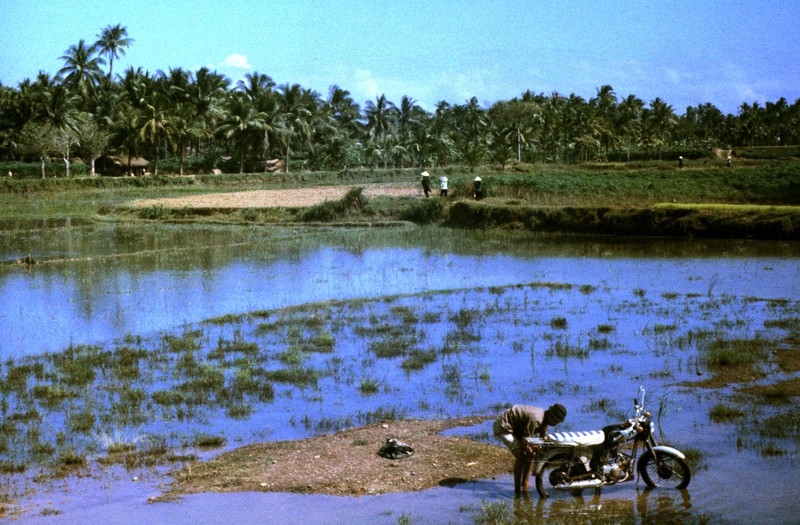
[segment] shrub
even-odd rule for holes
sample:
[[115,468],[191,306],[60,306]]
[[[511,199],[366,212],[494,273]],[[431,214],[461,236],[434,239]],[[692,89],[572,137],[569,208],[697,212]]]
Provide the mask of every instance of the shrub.
[[155,205],[153,206],[146,207],[139,210],[138,215],[141,219],[150,220],[164,220],[169,218],[172,214],[171,210],[162,205]]
[[354,187],[343,198],[337,201],[327,201],[311,207],[301,214],[301,220],[308,222],[330,222],[354,214],[361,214],[369,211],[369,203],[367,198],[363,194],[363,187]]
[[447,220],[448,216],[448,207],[445,199],[435,198],[428,198],[426,199],[414,199],[408,207],[401,211],[400,215],[400,219],[420,224],[431,224]]

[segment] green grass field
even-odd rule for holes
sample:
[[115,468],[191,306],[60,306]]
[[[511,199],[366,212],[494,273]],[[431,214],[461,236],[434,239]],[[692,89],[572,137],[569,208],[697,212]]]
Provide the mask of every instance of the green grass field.
[[[342,185],[352,187],[375,182],[415,184],[420,180],[416,169],[352,170],[345,172],[306,172],[271,174],[172,176],[129,178],[88,177],[0,179],[0,227],[7,229],[20,222],[48,220],[123,221],[150,220],[271,224],[289,222],[366,222],[409,221],[419,223],[444,223],[458,227],[507,227],[537,230],[619,234],[686,235],[795,239],[800,229],[800,162],[794,159],[782,160],[751,161],[729,168],[717,163],[692,165],[679,170],[673,163],[661,162],[597,165],[515,165],[510,170],[443,168],[427,168],[436,179],[440,175],[449,176],[449,200],[383,197],[368,199],[350,194],[347,202],[329,203],[299,211],[279,209],[229,210],[219,214],[213,210],[130,210],[125,207],[131,200],[259,189],[280,189],[326,185]],[[479,202],[472,201],[472,181],[476,175],[482,178],[486,198]]]

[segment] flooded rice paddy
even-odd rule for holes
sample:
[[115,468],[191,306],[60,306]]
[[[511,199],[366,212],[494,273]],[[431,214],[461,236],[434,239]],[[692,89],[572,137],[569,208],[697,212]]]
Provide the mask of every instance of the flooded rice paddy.
[[[799,508],[797,397],[765,399],[740,392],[740,383],[714,390],[687,385],[710,377],[725,350],[753,357],[761,371],[747,385],[796,379],[797,372],[770,359],[772,349],[795,350],[800,316],[800,245],[773,242],[638,240],[468,232],[435,228],[343,229],[267,229],[230,227],[106,225],[15,230],[0,235],[0,409],[0,508],[25,522],[288,522],[302,508],[309,523],[474,523],[516,515],[521,522],[642,522],[650,520],[733,522],[760,520],[783,522]],[[602,493],[544,501],[514,500],[510,476],[413,493],[354,498],[260,493],[192,495],[177,502],[148,504],[173,469],[253,441],[296,439],[395,418],[443,418],[496,413],[509,403],[564,404],[570,410],[565,429],[595,429],[626,416],[639,384],[644,385],[666,441],[689,454],[695,473],[687,491],[645,491],[641,483],[608,488]],[[476,439],[490,440],[490,424],[460,431]],[[34,266],[14,264],[29,253],[38,261]]]

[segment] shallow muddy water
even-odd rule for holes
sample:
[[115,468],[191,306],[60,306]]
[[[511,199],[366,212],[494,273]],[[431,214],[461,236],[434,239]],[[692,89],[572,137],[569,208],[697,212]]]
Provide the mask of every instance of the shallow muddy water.
[[[651,406],[662,407],[664,437],[679,448],[697,451],[694,479],[686,492],[643,491],[642,485],[622,485],[576,498],[513,500],[510,476],[416,493],[348,498],[278,494],[193,495],[175,503],[146,504],[170,467],[92,469],[93,476],[60,480],[47,493],[18,499],[26,521],[204,522],[285,523],[302,507],[312,523],[397,523],[407,517],[414,523],[468,523],[492,505],[532,523],[565,520],[644,522],[654,515],[664,520],[783,521],[797,509],[798,430],[781,439],[767,439],[752,428],[750,415],[765,418],[797,411],[797,400],[769,406],[729,388],[709,390],[677,385],[710,375],[703,358],[706,341],[760,340],[783,344],[800,318],[800,245],[736,241],[620,240],[563,236],[502,235],[428,228],[343,230],[253,229],[222,227],[134,227],[109,225],[0,233],[0,295],[0,353],[7,384],[23,370],[27,381],[3,389],[4,416],[15,423],[0,449],[0,460],[14,463],[35,462],[47,445],[56,458],[64,448],[95,458],[105,456],[98,433],[152,438],[171,448],[204,457],[253,441],[300,438],[390,417],[436,418],[495,413],[508,403],[548,404],[557,400],[569,408],[566,430],[596,429],[625,415],[640,383],[647,387]],[[710,421],[709,409],[721,402],[739,406],[749,417],[721,424]],[[225,445],[211,452],[191,446],[196,435],[224,435]],[[44,396],[54,377],[72,379],[61,399]],[[92,373],[67,368],[61,355],[69,346]],[[461,431],[477,439],[489,439],[490,424]],[[12,264],[30,252],[39,263],[33,266]],[[306,372],[303,380],[287,380],[277,372]],[[137,355],[134,368],[123,363],[125,355]],[[8,483],[33,483],[23,474]],[[774,377],[792,377],[776,369]]]

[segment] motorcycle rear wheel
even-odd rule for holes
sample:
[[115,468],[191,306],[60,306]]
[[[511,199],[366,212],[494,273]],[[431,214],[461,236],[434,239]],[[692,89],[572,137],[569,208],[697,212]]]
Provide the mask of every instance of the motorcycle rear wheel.
[[[587,472],[585,466],[577,459],[555,459],[547,462],[540,472],[536,475],[535,484],[537,491],[542,498],[548,498],[554,494],[564,492],[555,488],[556,484],[566,483],[569,478]],[[582,491],[580,488],[570,491],[574,496],[579,496]]]
[[691,473],[689,467],[683,459],[675,455],[669,453],[663,452],[658,453],[660,460],[657,462],[653,454],[649,451],[642,455],[638,463],[637,468],[640,475],[648,487],[659,487],[679,489],[683,489],[687,487],[691,480]]

